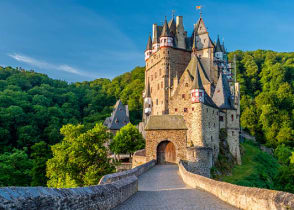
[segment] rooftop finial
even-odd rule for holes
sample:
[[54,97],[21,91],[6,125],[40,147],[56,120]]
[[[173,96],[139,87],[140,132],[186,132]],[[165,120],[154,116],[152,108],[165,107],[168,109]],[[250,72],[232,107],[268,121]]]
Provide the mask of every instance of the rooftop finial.
[[173,10],[172,11],[172,16],[173,20],[175,16],[175,12],[177,11]]

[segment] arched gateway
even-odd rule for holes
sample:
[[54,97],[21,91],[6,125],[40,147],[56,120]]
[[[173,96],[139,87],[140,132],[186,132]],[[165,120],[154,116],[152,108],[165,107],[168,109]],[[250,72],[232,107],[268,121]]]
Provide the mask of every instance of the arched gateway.
[[167,140],[159,143],[157,147],[157,164],[167,164],[176,163],[176,151],[175,147],[173,143]]

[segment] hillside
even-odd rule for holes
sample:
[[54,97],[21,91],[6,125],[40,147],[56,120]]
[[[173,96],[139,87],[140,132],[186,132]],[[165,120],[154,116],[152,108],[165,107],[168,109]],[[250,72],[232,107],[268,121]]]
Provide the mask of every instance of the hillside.
[[[30,162],[32,146],[43,140],[48,147],[57,143],[63,138],[58,131],[64,125],[70,123],[74,124],[81,123],[88,129],[93,127],[96,122],[102,122],[111,112],[116,100],[120,98],[124,103],[129,105],[131,121],[134,125],[141,121],[142,113],[142,92],[144,88],[144,67],[137,67],[132,71],[116,77],[112,80],[106,79],[99,79],[89,82],[81,82],[70,84],[64,81],[51,79],[46,75],[33,72],[6,67],[0,69],[0,159],[5,161],[3,168],[12,166],[10,160],[15,154],[24,165],[25,176],[21,179],[29,181],[12,184],[17,185],[30,185],[30,171],[32,167]],[[294,53],[281,53],[270,51],[259,50],[247,52],[236,51],[229,54],[229,59],[232,61],[235,54],[237,59],[237,80],[241,85],[241,126],[257,138],[258,143],[264,144],[275,149],[275,155],[281,165],[277,172],[277,176],[273,178],[275,189],[290,191],[294,189],[294,161],[294,108]],[[0,185],[10,185],[10,178],[0,166]],[[261,186],[270,188],[274,185],[265,183],[256,185],[251,181],[252,186]],[[44,154],[45,159],[51,157]]]

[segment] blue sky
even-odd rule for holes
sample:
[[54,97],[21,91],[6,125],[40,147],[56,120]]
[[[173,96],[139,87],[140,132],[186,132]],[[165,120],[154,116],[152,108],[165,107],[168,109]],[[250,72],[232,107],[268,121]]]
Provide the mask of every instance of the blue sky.
[[166,15],[169,20],[171,18],[172,10],[176,10],[176,15],[184,15],[184,26],[190,35],[194,24],[200,16],[195,9],[195,5],[203,5],[203,18],[214,41],[219,33],[229,51],[238,49],[245,50],[268,49],[278,51],[293,51],[294,23],[294,0],[288,0],[180,0],[89,0],[0,0],[1,15],[0,22],[0,66],[22,67],[46,74],[53,78],[65,80],[71,82],[89,80],[93,80],[101,77],[112,78],[135,67],[144,65],[144,51],[148,36],[151,31],[153,23],[161,23]]

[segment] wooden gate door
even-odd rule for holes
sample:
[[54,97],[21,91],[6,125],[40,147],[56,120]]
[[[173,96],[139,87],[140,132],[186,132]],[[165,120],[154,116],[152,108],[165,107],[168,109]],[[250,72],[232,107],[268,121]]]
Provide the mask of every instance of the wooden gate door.
[[165,161],[168,163],[176,163],[176,154],[175,147],[172,142],[168,142],[165,148]]
[[176,163],[176,152],[175,147],[172,142],[166,141],[164,141],[160,143],[157,148],[157,163],[160,164]]

